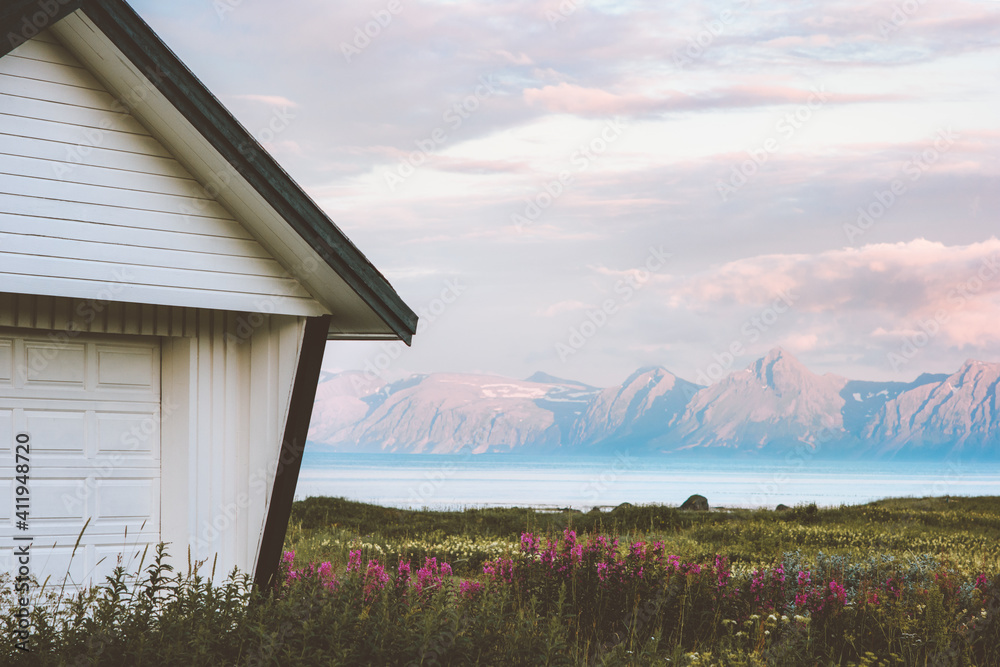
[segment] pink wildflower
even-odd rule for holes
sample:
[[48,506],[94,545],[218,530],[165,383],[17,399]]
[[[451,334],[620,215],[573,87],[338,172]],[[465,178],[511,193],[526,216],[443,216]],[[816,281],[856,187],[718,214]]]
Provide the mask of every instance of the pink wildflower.
[[729,571],[727,559],[721,555],[716,555],[714,565],[717,576],[717,588],[724,588],[727,584],[731,576],[731,572]]
[[361,550],[350,550],[349,554],[349,558],[347,570],[349,572],[355,571],[359,571],[361,567]]
[[842,606],[846,603],[846,593],[844,587],[834,580],[829,583],[830,595],[829,600],[831,601],[838,600]]
[[482,591],[483,587],[482,583],[466,581],[461,581],[459,588],[460,597],[468,600],[473,599]]
[[381,564],[376,560],[369,561],[365,575],[365,586],[364,584],[365,598],[368,600],[372,599],[378,591],[381,591],[389,581],[390,577]]
[[567,547],[572,548],[576,544],[577,538],[577,533],[574,531],[568,528],[564,530],[564,539]]
[[512,559],[499,559],[485,563],[483,569],[484,574],[494,581],[501,581],[507,583],[511,583],[514,578],[514,574],[513,570],[514,566]]

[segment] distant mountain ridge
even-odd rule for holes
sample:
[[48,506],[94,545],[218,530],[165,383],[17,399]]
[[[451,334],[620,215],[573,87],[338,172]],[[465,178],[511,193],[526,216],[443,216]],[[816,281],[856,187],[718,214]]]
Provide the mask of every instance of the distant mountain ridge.
[[954,454],[989,460],[1000,459],[1000,401],[997,396],[1000,364],[969,360],[953,375],[922,375],[911,383],[855,381],[833,374],[816,375],[783,349],[775,348],[762,358],[706,387],[681,379],[660,366],[639,369],[618,386],[602,389],[538,372],[524,380],[482,375],[443,373],[413,376],[392,384],[357,371],[322,375],[308,439],[326,451],[417,453],[523,453],[606,454],[627,449],[634,454],[667,455],[728,455],[804,456],[868,458],[941,458]]

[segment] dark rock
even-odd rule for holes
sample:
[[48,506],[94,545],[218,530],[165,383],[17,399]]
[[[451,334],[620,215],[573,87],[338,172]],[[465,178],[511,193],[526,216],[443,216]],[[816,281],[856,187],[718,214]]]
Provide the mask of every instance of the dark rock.
[[708,511],[709,509],[707,498],[697,494],[693,494],[680,506],[680,510]]
[[775,511],[786,511],[792,509],[788,506],[783,504],[779,504],[775,507]]

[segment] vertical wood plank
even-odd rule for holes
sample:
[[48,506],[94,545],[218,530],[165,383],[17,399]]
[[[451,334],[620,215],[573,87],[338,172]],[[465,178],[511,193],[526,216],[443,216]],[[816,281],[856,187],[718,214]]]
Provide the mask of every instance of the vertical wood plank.
[[14,310],[15,298],[12,294],[6,293],[0,293],[0,326],[12,327],[15,323]]
[[37,296],[35,302],[35,318],[34,327],[42,329],[49,329],[56,328],[53,326],[52,307],[52,297],[46,296]]
[[33,328],[35,319],[35,297],[28,295],[17,295],[17,318],[16,327]]

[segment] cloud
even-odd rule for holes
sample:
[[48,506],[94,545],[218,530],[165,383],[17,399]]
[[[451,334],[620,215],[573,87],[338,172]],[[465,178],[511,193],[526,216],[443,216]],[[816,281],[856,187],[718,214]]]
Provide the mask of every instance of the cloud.
[[244,94],[242,95],[230,95],[227,99],[250,101],[266,105],[271,107],[294,108],[300,107],[297,103],[283,96],[276,95]]
[[[669,287],[669,305],[703,312],[726,308],[762,308],[784,295],[789,297],[797,315],[822,331],[846,324],[854,333],[880,339],[904,337],[926,327],[939,328],[945,339],[954,346],[979,345],[1000,340],[1000,329],[995,324],[1000,311],[1000,241],[996,237],[974,244],[949,246],[920,238],[907,242],[875,244],[810,254],[774,254],[757,256],[730,262]],[[795,343],[805,349],[816,343],[813,332],[800,335]],[[868,331],[857,330],[860,323]]]
[[565,113],[585,116],[642,115],[702,110],[743,108],[797,104],[838,104],[895,101],[905,99],[900,95],[832,93],[819,88],[813,90],[771,85],[740,85],[697,93],[687,93],[676,91],[660,96],[637,94],[620,94],[563,82],[556,85],[525,89],[522,96],[528,105],[541,107],[552,113]]
[[567,300],[554,303],[545,308],[540,309],[537,313],[539,316],[549,318],[562,313],[569,312],[573,312],[586,309],[592,307],[591,305],[577,300]]

